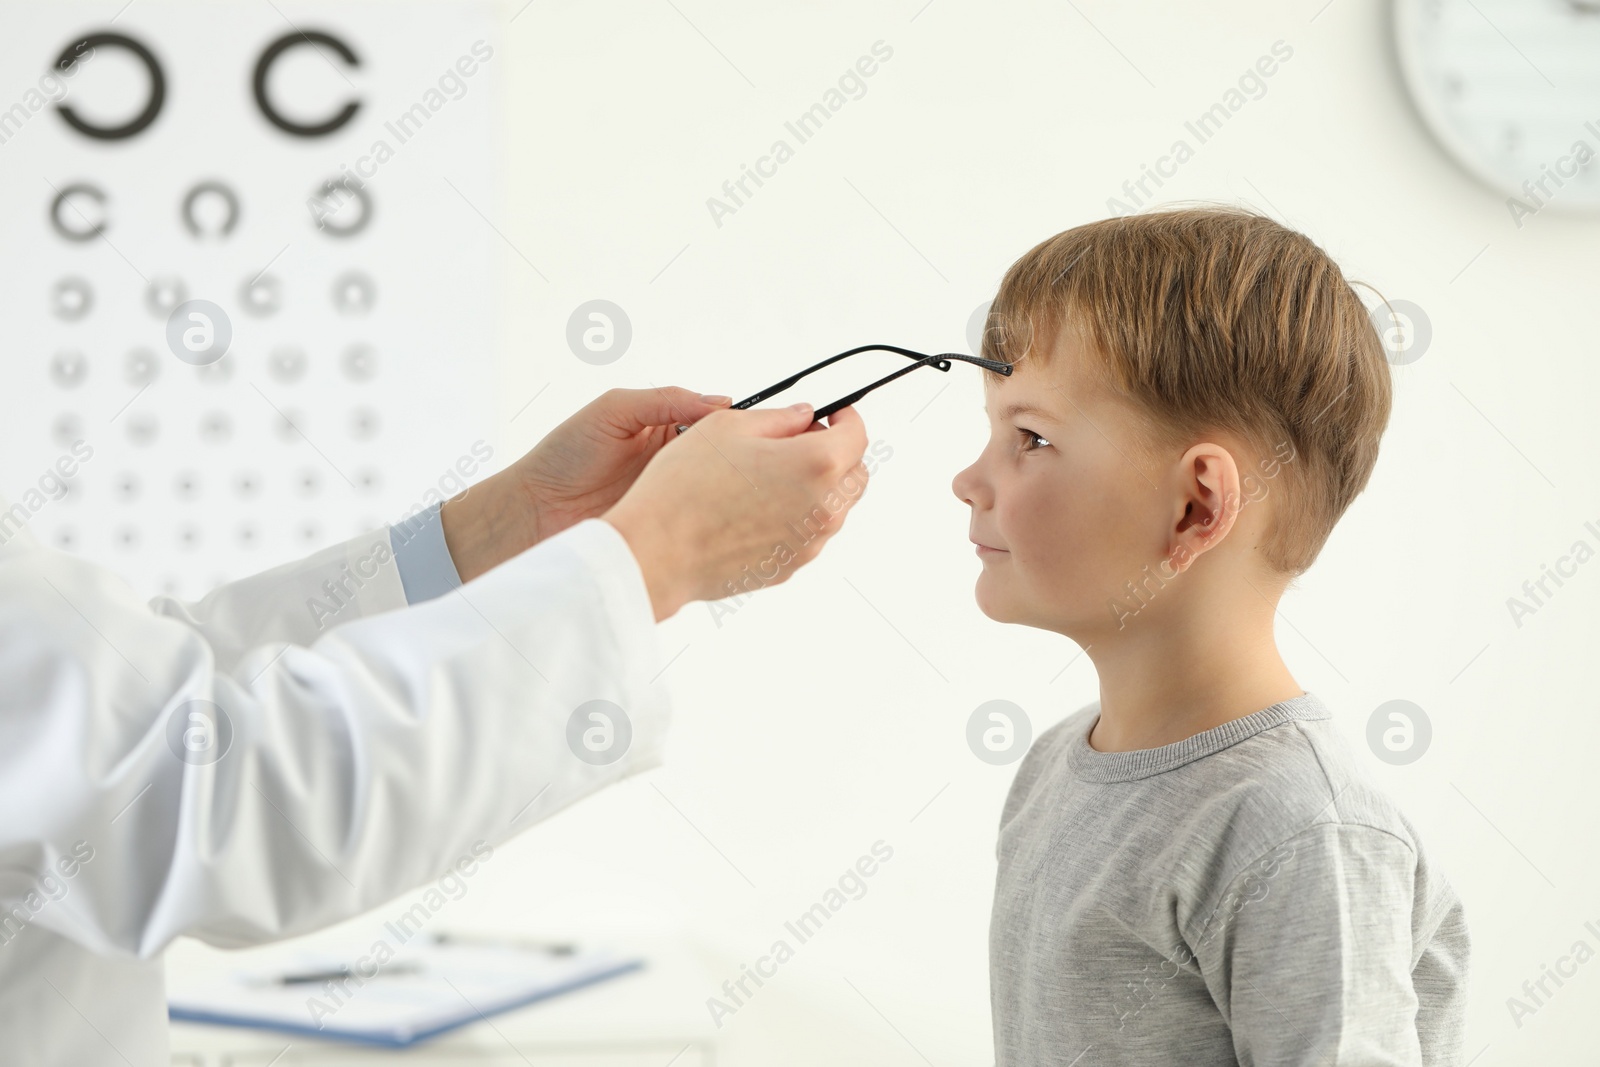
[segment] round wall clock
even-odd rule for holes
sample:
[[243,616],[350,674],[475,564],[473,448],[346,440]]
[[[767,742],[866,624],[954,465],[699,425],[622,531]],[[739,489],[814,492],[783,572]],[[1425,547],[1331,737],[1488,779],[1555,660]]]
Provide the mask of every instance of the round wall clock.
[[1447,151],[1469,172],[1507,198],[1507,207],[1517,222],[1542,210],[1600,212],[1600,0],[1394,0],[1396,47],[1405,82],[1422,118]]

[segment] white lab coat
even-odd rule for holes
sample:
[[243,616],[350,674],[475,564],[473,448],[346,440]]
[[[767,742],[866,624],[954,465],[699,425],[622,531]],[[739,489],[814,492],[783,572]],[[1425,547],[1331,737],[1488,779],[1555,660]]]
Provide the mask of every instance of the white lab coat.
[[[361,585],[350,605],[320,629],[306,600],[328,598],[323,582],[371,572],[389,537],[383,529],[221,588],[192,604],[160,596],[146,605],[114,574],[41,544],[25,530],[0,548],[0,894],[0,1064],[167,1065],[168,1043],[161,951],[180,934],[221,946],[244,946],[305,933],[364,912],[439,875],[483,840],[491,846],[609,783],[658,763],[670,705],[660,684],[653,612],[636,562],[615,528],[589,519],[440,598],[408,607],[392,555]],[[624,708],[634,731],[626,756],[606,766],[579,760],[568,747],[568,719],[579,705],[599,697]],[[169,720],[182,703],[199,698],[221,706],[234,732],[228,752],[209,765],[183,761],[168,741]],[[17,920],[18,885],[31,879],[38,890]]]

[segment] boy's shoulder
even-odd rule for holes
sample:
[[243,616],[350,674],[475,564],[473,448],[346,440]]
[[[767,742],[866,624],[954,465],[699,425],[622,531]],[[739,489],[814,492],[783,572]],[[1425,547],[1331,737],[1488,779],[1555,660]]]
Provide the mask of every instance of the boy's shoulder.
[[1196,808],[1216,819],[1225,819],[1246,852],[1252,845],[1265,852],[1294,837],[1331,825],[1364,828],[1388,835],[1414,853],[1420,849],[1418,833],[1396,802],[1375,783],[1330,718],[1287,720],[1193,764]]
[[1337,730],[1325,704],[1307,694],[1311,711],[1227,736],[1231,723],[1175,744],[1136,753],[1101,754],[1089,749],[1084,738],[1099,714],[1099,702],[1088,704],[1040,734],[1020,765],[1005,807],[1005,823],[1039,790],[1106,786],[1141,795],[1139,806],[1154,832],[1193,843],[1210,839],[1219,850],[1212,860],[1223,867],[1245,865],[1296,838],[1339,826],[1382,834],[1414,855],[1422,850],[1417,830],[1393,799],[1376,785]]

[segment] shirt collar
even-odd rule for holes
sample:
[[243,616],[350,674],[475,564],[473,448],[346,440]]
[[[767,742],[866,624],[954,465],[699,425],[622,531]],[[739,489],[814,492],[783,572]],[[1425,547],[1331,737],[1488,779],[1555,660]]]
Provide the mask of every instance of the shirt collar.
[[1296,697],[1285,700],[1169,745],[1122,752],[1100,752],[1089,745],[1088,738],[1099,718],[1098,702],[1091,706],[1095,712],[1084,717],[1084,724],[1068,741],[1068,762],[1077,776],[1085,781],[1114,782],[1141,779],[1175,769],[1225,749],[1285,722],[1328,719],[1332,717],[1330,709],[1314,694],[1308,691]]

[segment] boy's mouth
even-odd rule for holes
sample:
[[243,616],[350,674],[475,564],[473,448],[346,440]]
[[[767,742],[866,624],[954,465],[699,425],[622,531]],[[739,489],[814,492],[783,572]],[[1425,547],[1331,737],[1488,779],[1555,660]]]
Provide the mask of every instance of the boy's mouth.
[[969,537],[969,539],[976,547],[976,552],[978,556],[983,557],[987,555],[998,554],[1006,554],[1006,550],[999,549],[988,545]]

